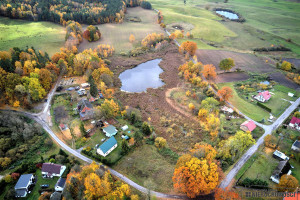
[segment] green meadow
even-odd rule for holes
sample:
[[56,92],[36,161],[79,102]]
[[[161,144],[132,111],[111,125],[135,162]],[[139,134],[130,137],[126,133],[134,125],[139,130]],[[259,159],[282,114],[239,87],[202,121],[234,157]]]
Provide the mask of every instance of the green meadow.
[[23,20],[11,19],[4,17],[0,17],[0,51],[7,50],[13,47],[26,48],[26,46],[41,50],[47,52],[51,55],[58,51],[64,45],[65,39],[65,28],[59,25],[49,22],[35,22],[27,21]]

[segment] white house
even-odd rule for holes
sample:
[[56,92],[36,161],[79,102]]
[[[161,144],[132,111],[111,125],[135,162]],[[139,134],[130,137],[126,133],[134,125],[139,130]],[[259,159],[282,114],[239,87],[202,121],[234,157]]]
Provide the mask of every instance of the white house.
[[300,152],[300,141],[298,140],[296,140],[293,144],[291,148],[293,150],[297,152]]
[[276,149],[273,153],[273,157],[277,159],[278,160],[282,161],[286,160],[290,160],[288,159],[290,158],[283,153],[277,150]]
[[83,83],[82,82],[81,87],[84,88],[90,87],[90,84],[88,83]]
[[111,137],[101,145],[97,148],[97,153],[105,157],[117,147],[117,141],[114,137],[113,135],[112,137]]
[[43,178],[53,178],[54,176],[61,177],[64,172],[66,168],[66,166],[56,164],[52,163],[43,163],[42,168],[42,174]]
[[25,175],[21,175],[17,183],[14,188],[16,193],[15,196],[18,197],[26,197],[29,191],[30,184],[31,185],[34,181],[34,176],[31,174],[23,174]]
[[269,91],[266,91],[262,92],[258,92],[260,93],[253,97],[255,98],[255,99],[261,102],[265,102],[269,100],[271,97],[271,93],[270,95]]
[[66,180],[66,179],[60,177],[55,185],[55,191],[60,192],[62,192],[65,186]]

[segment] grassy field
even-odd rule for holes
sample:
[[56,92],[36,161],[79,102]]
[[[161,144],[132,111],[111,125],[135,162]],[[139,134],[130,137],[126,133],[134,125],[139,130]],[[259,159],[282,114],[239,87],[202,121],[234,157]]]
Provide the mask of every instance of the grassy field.
[[[127,52],[133,48],[134,46],[138,46],[143,38],[149,34],[154,32],[159,33],[164,33],[163,29],[157,23],[157,15],[154,11],[150,10],[146,10],[139,7],[134,8],[129,8],[126,15],[126,18],[122,24],[107,24],[97,25],[102,35],[100,40],[96,42],[89,42],[84,39],[83,43],[79,45],[79,50],[82,51],[90,48],[94,49],[96,47],[100,44],[106,44],[113,45],[117,53],[123,52]],[[141,22],[133,22],[126,20],[132,17],[137,17],[141,19]],[[129,42],[129,38],[132,33],[135,37],[135,41],[133,44]],[[87,25],[83,25],[83,29],[86,29]]]
[[268,117],[269,117],[269,113],[261,108],[250,103],[240,97],[237,92],[234,88],[234,83],[230,82],[231,83],[221,83],[217,85],[220,87],[227,86],[231,88],[233,91],[233,96],[229,101],[243,113],[252,119],[256,121],[260,121],[265,118],[265,122]]
[[3,17],[0,17],[0,50],[8,50],[13,47],[26,48],[26,46],[41,50],[47,52],[50,56],[59,50],[64,45],[65,39],[65,30],[62,26],[49,22],[31,22],[23,20],[11,19]]
[[[199,1],[195,0],[187,1],[185,6],[183,0],[151,0],[152,5],[156,9],[162,10],[165,24],[169,25],[178,22],[182,22],[190,24],[194,26],[191,32],[195,35],[194,41],[197,42],[200,48],[209,49],[212,47],[203,43],[214,43],[219,48],[225,48],[235,50],[250,50],[257,47],[268,47],[271,45],[284,45],[290,48],[296,53],[295,56],[300,55],[299,19],[300,15],[299,12],[300,7],[299,3],[280,0],[276,2],[267,0],[256,1],[246,0],[240,0],[228,1],[228,3],[224,3],[224,0],[211,0]],[[213,8],[227,8],[236,11],[246,19],[246,23],[227,22],[222,22],[220,18],[213,13]],[[285,41],[291,39],[291,43]]]
[[155,147],[151,145],[143,145],[143,146],[130,153],[125,157],[119,161],[117,165],[114,168],[115,170],[120,171],[129,178],[139,184],[149,187],[148,185],[152,185],[150,187],[156,191],[165,192],[170,192],[173,187],[172,182],[172,178],[175,166],[171,164],[161,155],[160,155]]

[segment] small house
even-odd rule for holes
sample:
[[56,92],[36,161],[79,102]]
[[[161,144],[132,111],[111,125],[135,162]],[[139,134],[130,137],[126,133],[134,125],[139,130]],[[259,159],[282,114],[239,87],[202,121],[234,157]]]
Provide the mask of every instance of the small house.
[[294,93],[288,92],[288,96],[290,97],[294,97]]
[[82,120],[86,120],[90,119],[94,117],[94,112],[92,104],[86,99],[82,99],[78,104],[77,107],[78,113],[79,111],[80,119]]
[[259,92],[255,97],[254,95],[254,99],[255,99],[261,102],[265,102],[269,100],[271,97],[271,95],[269,91],[265,91],[263,92]]
[[90,84],[88,83],[83,83],[82,82],[81,87],[84,88],[90,87]]
[[107,137],[111,137],[117,134],[118,131],[117,131],[116,127],[115,127],[111,125],[108,126],[104,128],[103,127],[103,131]]
[[296,130],[300,131],[300,119],[296,117],[292,117],[291,121],[290,121],[289,125],[291,128],[295,128]]
[[95,98],[91,96],[91,99],[90,97],[89,102],[95,102]]
[[124,125],[126,126],[121,127],[122,131],[125,131],[129,128],[128,125]]
[[278,165],[274,171],[273,172],[271,177],[270,178],[272,181],[278,184],[281,177],[281,176],[286,174],[290,175],[291,173],[291,166],[288,161],[289,160],[284,160],[286,161],[280,161]]
[[66,180],[67,179],[63,178],[60,177],[55,185],[55,191],[60,192],[62,192],[65,186]]
[[59,126],[61,130],[62,131],[66,130],[68,127],[64,124],[61,123]]
[[113,135],[111,138],[110,138],[97,148],[97,153],[105,157],[117,147],[117,141],[114,137]]
[[283,153],[277,150],[273,152],[273,157],[278,160],[282,161],[285,160],[289,160],[289,157],[288,157]]
[[291,149],[297,152],[300,152],[300,141],[298,140],[296,140],[292,145]]
[[64,172],[66,168],[66,166],[64,166],[52,163],[43,163],[42,168],[42,174],[43,178],[53,178],[54,176],[61,177]]
[[248,120],[244,122],[240,125],[240,129],[246,132],[247,131],[248,131],[252,132],[256,127],[255,123],[251,120]]
[[26,197],[29,191],[29,188],[34,181],[34,176],[31,174],[25,174],[21,175],[14,189],[15,189],[15,194],[16,192],[15,196],[18,197]]
[[234,112],[233,109],[226,106],[222,106],[221,108],[221,112],[222,110],[225,114],[226,113],[232,114]]

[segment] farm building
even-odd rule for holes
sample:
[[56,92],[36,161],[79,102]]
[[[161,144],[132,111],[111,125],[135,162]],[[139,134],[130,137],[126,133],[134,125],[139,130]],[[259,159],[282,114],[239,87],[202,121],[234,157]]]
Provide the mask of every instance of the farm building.
[[244,122],[240,125],[240,129],[246,132],[247,131],[248,131],[252,132],[256,127],[255,123],[251,120],[248,120]]
[[116,127],[115,127],[111,125],[108,126],[104,128],[103,127],[103,131],[107,137],[111,137],[117,134],[118,131],[117,131]]
[[288,157],[283,153],[277,150],[275,152],[274,150],[273,157],[276,158],[276,159],[281,161],[284,160],[289,160],[289,157]]
[[298,140],[296,140],[293,144],[291,148],[293,150],[297,152],[300,152],[300,141]]
[[292,118],[289,124],[290,127],[293,128],[298,129],[296,130],[300,131],[300,119],[295,117],[292,117]]
[[105,157],[117,147],[117,141],[114,137],[113,135],[111,138],[110,138],[101,145],[98,147],[97,152],[99,154]]
[[21,175],[17,183],[14,188],[16,193],[15,196],[18,197],[26,197],[29,190],[30,185],[34,182],[34,176],[31,174],[23,174],[25,175]]
[[265,91],[263,92],[259,92],[258,95],[254,96],[254,100],[255,99],[261,102],[265,102],[269,100],[271,97],[271,93],[270,95],[269,91]]
[[278,184],[280,179],[282,175],[286,174],[290,175],[291,173],[291,166],[288,161],[289,160],[284,160],[286,161],[280,161],[278,165],[274,171],[273,172],[271,177],[270,178],[272,181]]

